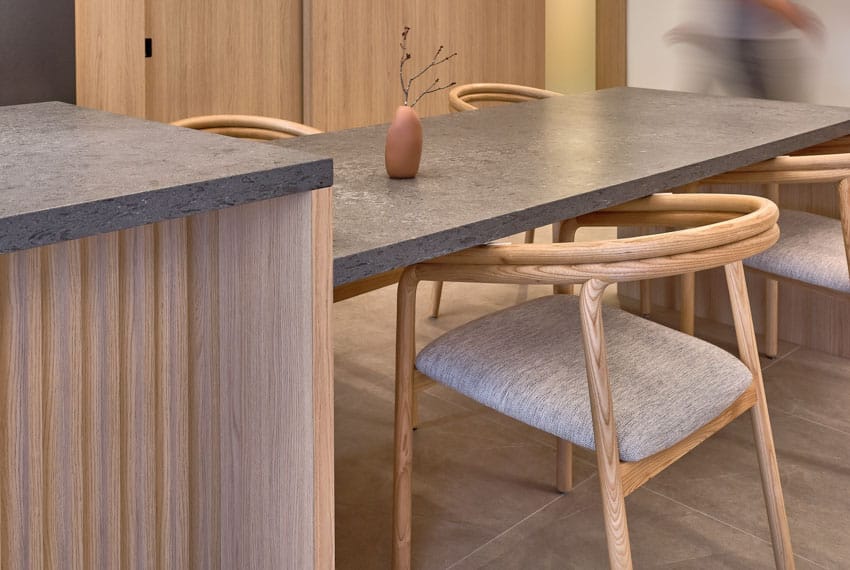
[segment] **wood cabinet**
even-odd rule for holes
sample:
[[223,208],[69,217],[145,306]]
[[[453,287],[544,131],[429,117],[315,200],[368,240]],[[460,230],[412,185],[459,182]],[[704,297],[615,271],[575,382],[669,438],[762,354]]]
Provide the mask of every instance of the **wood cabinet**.
[[[498,81],[543,87],[545,63],[545,0],[420,0],[402,3],[395,0],[245,0],[148,0],[143,4],[126,0],[76,0],[78,104],[166,122],[198,114],[239,113],[275,116],[307,123],[327,131],[389,121],[401,98],[399,82],[400,34],[404,25],[410,26],[411,69],[426,66],[439,44],[460,55],[420,79],[423,88],[436,76],[444,82]],[[416,108],[424,116],[448,112],[445,91],[424,98]],[[144,58],[144,37],[151,37],[152,57]]]

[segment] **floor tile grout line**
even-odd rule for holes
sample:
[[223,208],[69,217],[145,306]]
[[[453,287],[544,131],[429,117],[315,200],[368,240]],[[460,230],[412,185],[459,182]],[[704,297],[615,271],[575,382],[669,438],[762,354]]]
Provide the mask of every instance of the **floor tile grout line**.
[[[664,499],[668,500],[690,511],[703,516],[726,527],[742,533],[768,545],[772,544],[770,540],[767,540],[751,532],[736,526],[708,513],[666,495],[647,486],[641,488]],[[795,552],[794,557],[803,560],[820,568],[828,568],[821,564],[810,559]]]
[[540,508],[524,517],[486,542],[480,545],[464,556],[450,565],[446,570],[450,570],[471,557],[489,545],[493,543],[558,501],[564,499],[571,494],[591,480],[595,479],[595,474],[575,485],[570,493],[560,494],[540,507]]
[[768,411],[771,413],[779,413],[792,418],[809,423],[828,430],[844,435],[850,435],[850,431],[825,424],[816,420],[786,411],[779,408],[775,408]]
[[774,358],[765,366],[762,369],[763,372],[773,367],[777,364],[785,360],[790,356],[794,354],[802,348],[800,345],[795,345],[790,351],[780,356]]

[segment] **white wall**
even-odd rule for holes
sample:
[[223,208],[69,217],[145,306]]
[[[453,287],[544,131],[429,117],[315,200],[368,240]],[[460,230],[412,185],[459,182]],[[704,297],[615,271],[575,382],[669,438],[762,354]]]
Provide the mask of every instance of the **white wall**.
[[[694,6],[705,6],[705,0],[630,0],[628,8],[628,82],[630,86],[682,90],[696,87],[686,78],[696,76],[694,67],[701,61],[694,50],[682,45],[668,46],[663,37],[666,32],[695,13]],[[804,71],[808,84],[809,101],[820,104],[850,106],[850,33],[850,0],[799,0],[800,4],[813,10],[824,21],[825,31],[822,46],[806,41],[806,63]]]

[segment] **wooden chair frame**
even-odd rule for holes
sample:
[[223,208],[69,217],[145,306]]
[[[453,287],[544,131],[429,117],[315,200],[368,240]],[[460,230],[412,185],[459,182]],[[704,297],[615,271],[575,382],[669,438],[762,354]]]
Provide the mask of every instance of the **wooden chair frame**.
[[191,117],[172,122],[172,125],[206,131],[233,137],[266,141],[321,133],[322,131],[306,125],[278,118],[250,115],[221,114]]
[[[562,95],[561,93],[533,87],[521,85],[500,83],[473,83],[454,87],[449,93],[449,107],[451,112],[475,111],[479,109],[474,103],[483,102],[506,102],[511,103],[545,99]],[[432,304],[431,317],[438,318],[443,287],[443,281],[436,281],[432,293]],[[533,243],[535,234],[535,229],[525,231],[524,243]]]
[[[619,570],[632,567],[624,497],[742,413],[751,409],[754,431],[777,568],[794,568],[790,539],[741,259],[769,248],[778,238],[776,205],[760,197],[688,194],[654,196],[583,217],[578,221],[612,226],[629,225],[637,220],[680,229],[671,233],[595,242],[543,244],[505,244],[481,246],[406,268],[398,285],[396,360],[393,569],[400,570],[411,567],[412,467],[412,406],[415,348],[415,310],[417,285],[422,280],[524,284],[547,284],[562,287],[580,284],[580,313],[610,566]],[[642,460],[630,463],[620,461],[608,370],[601,306],[602,293],[611,283],[669,276],[720,266],[725,267],[740,357],[752,374],[752,386],[716,418],[674,446]]]
[[[780,157],[702,180],[700,184],[728,185],[733,184],[758,184],[766,187],[766,196],[778,204],[780,199],[780,187],[785,184],[819,184],[828,183],[837,185],[839,200],[839,210],[848,268],[850,270],[850,152],[834,154],[812,154],[811,149],[837,149],[850,151],[850,136],[803,150],[801,155]],[[840,292],[820,288],[807,283],[780,278],[770,273],[760,272],[767,278],[765,288],[765,336],[764,353],[771,358],[778,354],[778,284],[780,279],[842,296],[847,296]],[[682,329],[693,331],[694,313],[694,289],[692,285],[682,290],[682,305],[685,309],[681,316]]]

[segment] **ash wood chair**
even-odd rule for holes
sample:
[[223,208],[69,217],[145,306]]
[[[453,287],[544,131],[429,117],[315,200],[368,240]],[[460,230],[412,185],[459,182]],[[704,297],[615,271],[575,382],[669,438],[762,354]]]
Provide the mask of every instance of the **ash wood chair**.
[[172,122],[172,125],[201,130],[233,137],[264,141],[274,140],[321,133],[322,131],[306,125],[278,118],[250,115],[238,115],[222,114],[191,117]]
[[[767,277],[765,293],[765,333],[764,354],[774,358],[778,352],[779,281],[815,288],[827,293],[845,297],[850,296],[850,152],[835,154],[811,154],[812,150],[805,150],[801,155],[780,157],[704,180],[703,184],[721,185],[740,184],[757,184],[765,186],[768,197],[779,204],[781,186],[789,184],[829,184],[830,191],[837,189],[840,219],[789,209],[782,209],[779,222],[782,232],[778,243],[771,249],[746,260],[744,264],[749,269],[763,274]],[[831,149],[850,151],[850,136],[813,148],[821,151]],[[693,288],[682,291],[683,305],[693,306]],[[689,320],[693,330],[693,310],[681,316],[683,321]]]
[[[624,497],[745,411],[750,409],[777,568],[795,567],[741,259],[764,251],[778,240],[777,207],[766,198],[738,195],[660,194],[580,218],[578,222],[617,226],[648,223],[677,229],[668,233],[595,242],[485,245],[406,268],[399,283],[397,323],[393,567],[398,570],[411,568],[412,466],[413,462],[411,408],[414,367],[424,374],[500,412],[573,443],[596,450],[610,566],[618,570],[632,567]],[[604,289],[612,283],[670,276],[719,266],[725,267],[740,356],[736,357],[704,341],[600,303]],[[447,332],[415,355],[415,307],[418,282],[435,280],[564,286],[581,285],[579,296],[556,294],[505,309]]]
[[[449,107],[451,112],[475,111],[481,108],[473,103],[513,103],[544,99],[563,95],[556,92],[522,85],[498,83],[474,83],[457,86],[449,92]],[[443,282],[436,282],[433,287],[431,316],[436,319],[439,315],[443,286]],[[534,242],[535,230],[531,229],[525,233],[524,242],[530,243]]]

